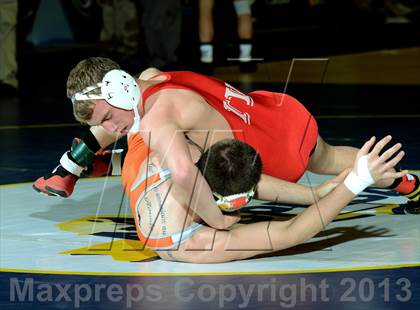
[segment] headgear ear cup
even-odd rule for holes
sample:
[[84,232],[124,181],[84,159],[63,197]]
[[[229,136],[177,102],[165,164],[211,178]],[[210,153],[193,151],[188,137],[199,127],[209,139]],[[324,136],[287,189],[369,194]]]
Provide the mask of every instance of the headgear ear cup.
[[[135,79],[128,73],[122,70],[114,69],[105,74],[101,82],[100,82],[95,85],[89,86],[77,93],[73,95],[72,99],[73,105],[76,101],[96,99],[104,99],[112,106],[126,110],[131,110],[136,109],[139,102],[141,93],[138,85]],[[101,94],[90,94],[91,91],[96,89],[101,88]]]
[[[139,131],[140,118],[137,107],[141,97],[141,91],[135,79],[131,75],[124,71],[119,69],[115,69],[106,73],[101,82],[91,86],[87,87],[83,90],[73,95],[71,99],[73,104],[77,101],[83,100],[100,99],[104,99],[112,106],[126,110],[133,110],[134,114],[134,123],[130,131],[133,133]],[[91,91],[100,88],[101,90],[101,94],[90,94]]]
[[112,105],[118,108],[129,110],[137,109],[137,105],[139,101],[140,97],[140,90],[137,83],[133,77],[129,74],[122,70],[115,69],[110,71],[106,73],[101,83],[101,92],[107,102]]

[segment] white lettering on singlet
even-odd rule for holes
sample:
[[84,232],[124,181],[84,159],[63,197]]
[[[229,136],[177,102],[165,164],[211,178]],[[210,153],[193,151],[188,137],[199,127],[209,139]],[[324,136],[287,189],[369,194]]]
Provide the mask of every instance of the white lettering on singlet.
[[251,97],[244,94],[227,83],[225,83],[226,88],[225,93],[225,98],[223,101],[223,105],[226,110],[232,112],[241,118],[246,124],[250,124],[251,118],[250,114],[246,112],[243,112],[234,107],[233,107],[231,103],[233,98],[236,98],[240,100],[245,102],[247,106],[254,106],[254,102],[252,98]]

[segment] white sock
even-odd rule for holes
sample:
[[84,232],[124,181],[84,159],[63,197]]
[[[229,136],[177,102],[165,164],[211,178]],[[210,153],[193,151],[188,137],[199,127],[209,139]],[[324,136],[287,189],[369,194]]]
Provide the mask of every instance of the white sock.
[[242,62],[247,62],[251,61],[252,44],[250,43],[242,43],[239,45],[239,49],[240,53],[239,56],[239,60]]
[[213,45],[209,43],[205,43],[200,45],[200,49],[201,55],[200,61],[204,63],[212,63],[213,61]]

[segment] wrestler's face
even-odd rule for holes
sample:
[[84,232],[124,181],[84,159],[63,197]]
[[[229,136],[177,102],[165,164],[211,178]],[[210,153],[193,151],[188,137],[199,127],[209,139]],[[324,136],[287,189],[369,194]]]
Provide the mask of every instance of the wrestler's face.
[[134,121],[134,112],[114,107],[107,103],[105,100],[101,99],[102,100],[94,100],[92,104],[93,104],[93,111],[92,116],[88,123],[91,126],[101,125],[108,131],[112,133],[116,133],[127,134],[130,129],[133,125]]

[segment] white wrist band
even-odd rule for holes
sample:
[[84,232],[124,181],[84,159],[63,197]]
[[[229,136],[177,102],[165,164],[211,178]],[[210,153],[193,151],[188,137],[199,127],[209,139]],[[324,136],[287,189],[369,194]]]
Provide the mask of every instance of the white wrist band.
[[68,157],[68,152],[67,152],[65,153],[64,153],[60,160],[60,163],[64,169],[65,169],[69,172],[79,177],[84,169],[84,167],[79,166]]
[[357,174],[352,171],[346,178],[344,181],[345,186],[352,192],[357,195],[365,189],[374,183],[374,180],[371,175],[368,167],[367,160],[367,154],[358,159],[357,166]]
[[370,186],[364,182],[352,171],[346,178],[344,181],[345,186],[352,192],[356,195],[357,195],[361,192],[367,187]]

